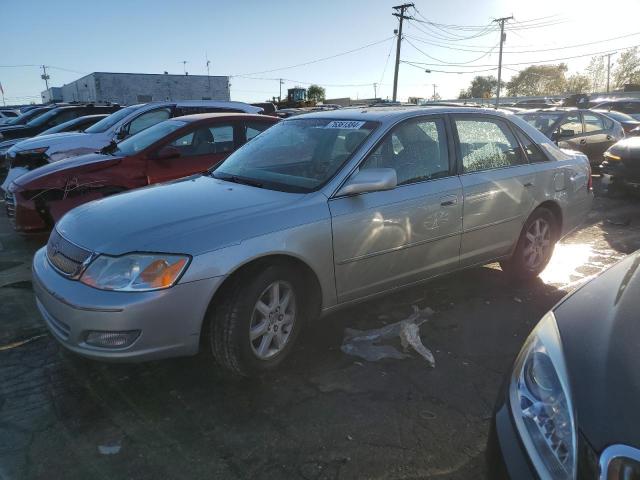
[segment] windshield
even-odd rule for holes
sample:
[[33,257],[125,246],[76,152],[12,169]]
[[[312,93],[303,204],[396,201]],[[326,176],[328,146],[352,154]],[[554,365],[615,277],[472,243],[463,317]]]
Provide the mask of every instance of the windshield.
[[49,109],[45,114],[40,115],[36,118],[30,120],[26,125],[29,127],[36,127],[41,126],[48,122],[52,118],[59,114],[61,110],[57,108]]
[[101,120],[85,130],[85,133],[101,133],[107,130],[124,118],[133,112],[134,112],[140,108],[137,104],[136,106],[132,106],[121,109]]
[[82,117],[79,117],[60,124],[43,131],[40,135],[46,135],[51,134],[68,131],[77,125],[81,124],[86,120]]
[[49,110],[45,108],[40,109],[33,109],[26,112],[4,123],[4,125],[22,125],[33,119],[42,115]]
[[558,120],[563,114],[563,112],[537,112],[535,113],[522,113],[516,114],[528,123],[543,133],[547,132]]
[[626,114],[621,112],[604,110],[600,110],[600,113],[604,113],[603,114],[616,120],[622,122],[634,122],[635,120],[634,118],[629,115]]
[[141,151],[187,124],[186,122],[175,120],[167,120],[146,129],[118,143],[114,153],[121,155],[132,155]]
[[216,178],[246,183],[272,189],[293,192],[309,192],[319,188],[328,181],[377,126],[377,122],[321,119],[314,119],[287,120],[268,129],[243,146],[216,168],[213,174]]

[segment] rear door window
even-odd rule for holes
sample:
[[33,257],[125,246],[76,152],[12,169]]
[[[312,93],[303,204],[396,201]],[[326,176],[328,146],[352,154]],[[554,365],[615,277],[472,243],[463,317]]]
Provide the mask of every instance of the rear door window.
[[223,124],[211,127],[207,126],[203,126],[175,140],[171,145],[179,149],[183,156],[191,156],[216,154],[232,152],[235,146],[234,142],[233,125],[229,124],[227,125]]
[[515,129],[518,138],[524,149],[526,155],[530,163],[538,163],[548,161],[549,159],[535,143],[531,140],[523,133],[519,130]]
[[574,136],[583,134],[583,128],[581,119],[579,114],[575,113],[566,116],[561,122],[558,128],[558,132],[559,132],[561,136],[566,137]]
[[527,160],[515,137],[506,124],[499,119],[479,118],[453,118],[458,136],[463,169],[463,173],[467,173],[526,164]]
[[273,124],[261,122],[247,122],[244,124],[244,128],[246,141],[249,141],[263,131],[270,127]]
[[604,130],[603,118],[597,115],[590,113],[583,113],[584,129],[587,134],[596,132]]

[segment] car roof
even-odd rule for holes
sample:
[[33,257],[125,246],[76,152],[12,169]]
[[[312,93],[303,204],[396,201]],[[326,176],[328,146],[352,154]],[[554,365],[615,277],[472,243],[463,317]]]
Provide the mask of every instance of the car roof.
[[204,121],[209,119],[222,118],[228,118],[232,119],[236,118],[243,119],[255,119],[261,121],[265,121],[269,122],[271,120],[275,121],[280,120],[276,117],[274,117],[256,114],[247,113],[225,112],[218,112],[214,113],[203,113],[186,115],[172,118],[173,119],[192,123],[195,122]]
[[322,119],[345,120],[376,121],[384,123],[395,121],[416,116],[455,113],[484,114],[490,114],[507,118],[507,113],[490,108],[464,107],[430,106],[386,106],[384,107],[370,107],[350,108],[312,112],[299,116],[292,117],[283,121],[290,121],[303,119]]

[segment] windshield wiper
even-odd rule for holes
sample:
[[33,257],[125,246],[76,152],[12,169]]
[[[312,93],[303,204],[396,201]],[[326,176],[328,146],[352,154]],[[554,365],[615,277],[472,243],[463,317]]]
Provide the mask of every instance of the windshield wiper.
[[225,174],[219,175],[221,174],[215,174],[215,172],[211,172],[211,176],[218,179],[235,183],[248,185],[253,186],[257,188],[263,188],[263,184],[261,182],[251,179],[245,177],[241,177],[236,175]]

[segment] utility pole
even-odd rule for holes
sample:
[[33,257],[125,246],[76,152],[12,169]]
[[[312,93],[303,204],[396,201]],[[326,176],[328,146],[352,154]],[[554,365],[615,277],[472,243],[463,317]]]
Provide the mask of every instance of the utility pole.
[[409,17],[404,15],[407,9],[414,6],[413,2],[392,7],[397,12],[392,14],[393,15],[399,18],[399,26],[397,34],[397,44],[396,49],[395,70],[394,74],[393,95],[393,101],[395,102],[397,99],[397,89],[400,57],[402,34],[403,20],[407,19],[408,20],[413,19],[413,17]]
[[504,25],[506,21],[513,19],[513,16],[512,16],[496,19],[493,21],[500,23],[500,44],[499,55],[498,78],[497,90],[496,101],[496,108],[499,108],[499,103],[501,83],[502,56],[503,52],[503,44],[506,38],[504,31]]
[[607,57],[607,93],[610,93],[610,70],[611,64],[610,60],[612,55],[616,54],[618,52],[613,52],[605,55],[603,55]]
[[281,102],[282,100],[282,86],[284,83],[284,81],[281,77],[279,80],[279,94],[278,101]]
[[208,58],[208,54],[206,53],[205,52],[206,66],[207,72],[208,88],[209,94],[211,97],[211,92],[210,73],[210,63],[211,63]]
[[373,83],[374,93],[374,99],[377,98],[377,83]]
[[186,65],[188,62],[185,60],[184,60],[180,63],[183,63],[184,72],[185,76],[186,74],[187,76]]
[[432,83],[433,89],[433,98],[435,101],[436,97],[436,89],[437,85],[434,83],[433,85]]
[[42,73],[41,77],[45,82],[47,92],[49,90],[49,86],[48,81],[50,78],[46,71],[46,67],[47,66],[43,65],[41,67],[43,71],[43,75]]

